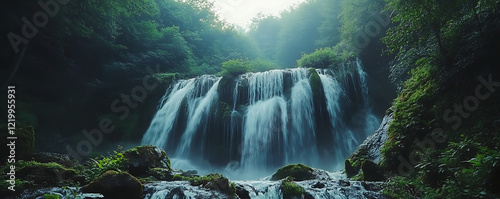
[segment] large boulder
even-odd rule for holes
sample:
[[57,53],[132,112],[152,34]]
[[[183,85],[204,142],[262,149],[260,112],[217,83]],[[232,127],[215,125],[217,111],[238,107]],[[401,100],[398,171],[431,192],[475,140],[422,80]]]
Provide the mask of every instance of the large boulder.
[[171,172],[170,161],[166,154],[164,150],[154,146],[140,146],[123,152],[123,156],[128,160],[130,174],[137,176],[146,175],[150,168],[163,168],[167,169]]
[[134,177],[128,173],[124,172],[118,172],[110,170],[106,172],[98,178],[86,186],[82,187],[81,191],[85,193],[101,193],[106,198],[119,198],[138,199],[142,198],[143,187],[139,180]]
[[231,196],[235,194],[235,187],[232,187],[230,183],[229,184],[229,180],[220,174],[213,173],[207,175],[202,178],[203,180],[207,182],[203,182],[203,187],[210,189],[219,191],[223,193],[227,194]]
[[291,164],[283,167],[279,169],[272,175],[271,180],[280,180],[288,177],[292,177],[294,180],[299,181],[314,179],[316,178],[316,177],[313,171],[314,171],[311,167],[301,164]]

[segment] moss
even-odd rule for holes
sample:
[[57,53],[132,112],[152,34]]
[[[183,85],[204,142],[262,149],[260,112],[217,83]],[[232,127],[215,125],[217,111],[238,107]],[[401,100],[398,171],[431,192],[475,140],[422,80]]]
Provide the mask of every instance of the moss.
[[222,119],[223,120],[230,119],[233,110],[231,106],[227,103],[222,101],[219,101],[218,104],[218,117]]
[[283,167],[279,169],[272,175],[271,180],[279,180],[283,179],[287,177],[293,177],[295,180],[300,181],[314,179],[315,175],[313,173],[313,169],[305,165],[301,164],[291,164]]
[[361,172],[352,177],[351,180],[356,181],[363,181],[364,179],[364,174],[361,170]]
[[174,181],[184,181],[183,175],[182,177],[180,174],[175,174],[172,179]]
[[170,181],[172,181],[173,177],[171,170],[163,168],[151,168],[150,170],[149,168],[148,174],[159,180]]
[[215,173],[214,173],[203,176],[182,176],[179,174],[174,175],[172,179],[174,180],[172,181],[188,181],[193,186],[202,186],[202,187],[214,190],[219,191],[227,195],[232,197],[236,195],[236,187],[233,182],[230,184],[228,179],[223,176],[223,175]]
[[322,86],[321,79],[316,70],[317,69],[311,68],[309,69],[310,75],[309,79],[311,87],[311,88],[313,92],[313,96],[318,96],[321,94]]
[[398,159],[399,155],[408,156],[412,148],[413,143],[416,138],[420,139],[430,133],[428,129],[433,125],[431,120],[439,117],[431,110],[435,107],[427,105],[435,103],[433,101],[436,90],[440,87],[436,79],[437,66],[433,64],[431,60],[427,58],[423,58],[417,62],[417,66],[411,73],[412,77],[404,83],[404,89],[395,100],[391,109],[394,110],[394,119],[391,123],[388,130],[388,138],[382,149],[382,155],[385,157],[382,165],[390,171],[397,171],[397,165],[400,161]]
[[141,184],[145,184],[152,183],[159,180],[160,179],[157,179],[153,177],[144,177],[142,178],[138,178],[138,180],[139,180]]
[[282,182],[280,186],[280,190],[281,190],[283,194],[283,198],[287,198],[300,197],[304,195],[305,191],[306,190],[302,187],[293,182],[294,179],[291,177],[286,177]]
[[32,186],[37,187],[44,187],[66,185],[76,185],[81,182],[77,177],[77,173],[74,169],[70,169],[66,168],[59,164],[55,163],[40,163],[32,161],[27,162],[21,161],[16,163],[17,177],[25,181],[29,181],[33,182]]
[[129,172],[135,176],[142,175],[146,174],[150,168],[163,168],[167,169],[171,172],[172,171],[171,166],[170,160],[166,154],[164,150],[154,146],[147,145],[145,146],[139,146],[123,152],[123,156],[128,160],[129,168]]
[[43,197],[45,199],[58,199],[61,197],[59,195],[55,194],[44,194]]

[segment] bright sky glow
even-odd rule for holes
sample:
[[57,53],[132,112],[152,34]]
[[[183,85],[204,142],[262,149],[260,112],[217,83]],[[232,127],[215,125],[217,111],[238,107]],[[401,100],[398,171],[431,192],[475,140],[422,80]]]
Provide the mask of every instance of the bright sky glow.
[[230,23],[245,28],[249,26],[252,19],[260,13],[266,15],[271,15],[278,16],[282,11],[287,9],[295,5],[302,3],[307,0],[214,0],[215,6],[217,8],[217,12],[221,18]]

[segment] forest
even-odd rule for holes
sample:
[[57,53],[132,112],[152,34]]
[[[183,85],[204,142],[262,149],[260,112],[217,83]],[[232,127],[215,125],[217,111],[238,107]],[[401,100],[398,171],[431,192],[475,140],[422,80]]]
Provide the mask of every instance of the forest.
[[331,198],[500,198],[500,104],[498,55],[500,51],[500,0],[306,0],[283,9],[278,15],[259,13],[245,26],[228,22],[220,12],[220,1],[236,8],[242,0],[8,0],[0,3],[2,22],[0,46],[2,95],[4,116],[0,118],[1,169],[0,196],[8,198]]

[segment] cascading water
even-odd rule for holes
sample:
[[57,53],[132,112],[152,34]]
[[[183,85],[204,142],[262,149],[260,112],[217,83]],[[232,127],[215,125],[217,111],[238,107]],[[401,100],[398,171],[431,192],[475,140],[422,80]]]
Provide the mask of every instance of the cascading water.
[[151,144],[165,149],[170,156],[186,160],[195,165],[201,165],[205,168],[228,168],[239,171],[236,176],[225,173],[231,178],[245,178],[242,174],[252,174],[245,177],[261,177],[288,163],[304,163],[313,167],[331,170],[340,168],[344,160],[367,135],[373,132],[378,124],[377,119],[371,114],[366,83],[366,75],[359,60],[348,63],[341,64],[334,69],[297,69],[275,70],[259,73],[249,73],[233,78],[223,78],[207,75],[187,80],[182,80],[171,86],[162,100],[149,128],[142,140],[142,144]]
[[[142,140],[142,144],[150,144],[162,148],[168,148],[167,143],[171,140],[178,140],[178,151],[179,155],[188,155],[193,135],[199,125],[205,123],[212,104],[217,98],[217,86],[220,79],[212,76],[205,75],[200,77],[187,80],[182,80],[175,84],[165,97],[163,98],[158,111],[153,119],[149,128]],[[184,133],[178,135],[178,129],[174,129],[175,126],[187,122]],[[187,120],[184,120],[182,115],[186,114],[181,112],[183,107],[187,113]],[[181,136],[179,141],[177,138]]]

